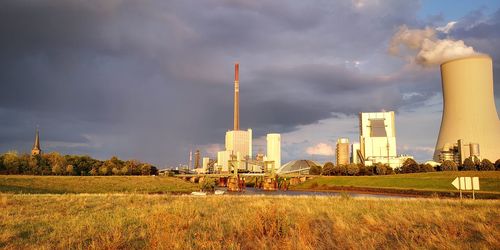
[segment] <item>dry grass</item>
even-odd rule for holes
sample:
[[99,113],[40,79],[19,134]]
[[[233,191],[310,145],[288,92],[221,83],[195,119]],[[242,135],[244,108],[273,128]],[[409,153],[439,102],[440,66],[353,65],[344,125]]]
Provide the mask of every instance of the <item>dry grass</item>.
[[203,197],[129,194],[99,195],[24,195],[0,194],[0,248],[13,249],[28,248],[57,249],[119,249],[128,248],[190,249],[416,249],[500,249],[500,201],[466,201],[429,199],[395,200],[358,199],[323,197],[285,197],[213,196]]

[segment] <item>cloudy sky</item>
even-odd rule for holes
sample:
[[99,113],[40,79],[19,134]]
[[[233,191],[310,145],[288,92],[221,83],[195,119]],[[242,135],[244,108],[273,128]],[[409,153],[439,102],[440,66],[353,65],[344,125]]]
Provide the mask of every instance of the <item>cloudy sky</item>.
[[[338,137],[346,137],[353,141],[359,141],[357,112],[389,110],[396,111],[398,153],[414,155],[420,162],[431,158],[439,129],[442,107],[442,97],[438,64],[449,47],[461,53],[487,53],[493,58],[495,76],[500,75],[500,1],[444,1],[380,0],[309,1],[211,0],[198,1],[132,0],[2,0],[0,6],[0,153],[11,149],[26,153],[31,149],[35,128],[40,126],[43,151],[59,151],[65,154],[87,154],[103,160],[113,155],[126,159],[133,158],[163,166],[175,166],[188,160],[189,150],[199,148],[203,155],[214,156],[216,151],[223,147],[225,131],[232,128],[233,62],[240,61],[241,127],[254,129],[255,153],[266,150],[262,136],[271,132],[282,133],[283,162],[295,159],[334,160],[332,149]],[[497,110],[500,105],[500,87],[497,80],[495,87]]]

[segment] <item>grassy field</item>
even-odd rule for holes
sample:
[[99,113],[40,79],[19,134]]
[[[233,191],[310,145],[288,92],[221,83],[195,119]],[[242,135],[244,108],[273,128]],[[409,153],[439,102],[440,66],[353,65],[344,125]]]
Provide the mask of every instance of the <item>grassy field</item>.
[[199,189],[196,184],[193,184],[174,177],[144,176],[108,176],[104,177],[96,176],[85,176],[81,177],[77,176],[16,176],[4,175],[0,177],[0,192],[7,193],[55,194],[74,193],[188,193]]
[[0,194],[0,248],[11,249],[68,249],[73,248],[106,249],[149,248],[174,249],[354,249],[500,249],[500,201],[466,201],[431,199],[386,200],[322,197],[267,197],[245,196],[210,196],[204,197],[130,194],[98,194],[32,195]]
[[457,191],[450,183],[458,176],[477,176],[480,180],[480,188],[482,192],[500,193],[500,171],[487,171],[483,172],[479,171],[458,171],[456,172],[439,172],[427,173],[405,174],[378,176],[325,176],[317,177],[294,187],[296,189],[327,189],[330,187],[339,187],[337,186],[352,187],[387,188],[423,190],[434,191]]

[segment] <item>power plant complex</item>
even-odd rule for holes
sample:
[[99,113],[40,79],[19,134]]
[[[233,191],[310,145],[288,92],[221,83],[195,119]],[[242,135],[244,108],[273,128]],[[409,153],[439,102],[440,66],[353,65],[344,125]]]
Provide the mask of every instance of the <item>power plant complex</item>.
[[278,169],[281,165],[281,138],[280,134],[274,133],[267,135],[267,156],[253,158],[252,133],[252,129],[242,130],[240,128],[240,123],[239,119],[240,115],[239,110],[239,65],[237,62],[234,66],[235,73],[234,76],[234,114],[233,130],[226,131],[225,140],[225,150],[217,152],[217,160],[213,170],[217,172],[230,172],[235,170],[254,172],[263,172],[265,169],[270,170]]
[[[495,105],[493,86],[492,59],[485,55],[476,55],[447,61],[441,64],[441,70],[443,94],[443,109],[442,120],[433,158],[437,164],[450,160],[460,165],[469,157],[474,157],[480,160],[485,159],[495,160],[500,158],[500,122]],[[201,172],[208,172],[229,173],[233,171],[285,173],[305,173],[310,166],[319,164],[311,161],[293,161],[281,166],[281,134],[271,133],[266,135],[267,149],[266,155],[258,154],[254,159],[252,143],[252,129],[241,130],[239,120],[239,63],[234,66],[235,71],[234,80],[234,118],[233,129],[226,132],[225,139],[225,150],[217,152],[217,160],[212,161],[208,158],[203,158]],[[397,155],[395,116],[395,111],[384,111],[382,112],[359,112],[359,141],[351,144],[348,138],[338,138],[335,150],[336,165],[346,165],[351,163],[369,166],[376,164],[384,164],[393,168],[400,168],[406,160],[414,157],[407,155]],[[196,166],[200,164],[199,154],[197,151]]]

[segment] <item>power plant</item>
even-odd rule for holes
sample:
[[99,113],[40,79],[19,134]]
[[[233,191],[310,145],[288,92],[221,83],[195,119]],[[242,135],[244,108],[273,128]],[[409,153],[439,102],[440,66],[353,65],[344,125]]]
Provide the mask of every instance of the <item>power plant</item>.
[[493,83],[492,60],[488,55],[477,55],[468,57],[451,60],[441,64],[441,69],[443,96],[443,112],[440,130],[434,153],[434,161],[440,162],[453,159],[458,163],[462,163],[467,157],[474,156],[494,160],[500,158],[500,122],[495,105]]
[[267,134],[267,156],[263,157],[257,157],[253,160],[253,150],[252,129],[242,130],[241,131],[239,117],[240,119],[239,108],[239,94],[240,90],[239,85],[239,63],[235,63],[234,68],[234,111],[233,130],[226,131],[225,140],[225,150],[217,152],[217,162],[214,170],[225,173],[237,171],[254,172],[263,172],[266,170],[273,170],[278,169],[281,165],[281,153],[280,134]]
[[397,155],[396,150],[396,140],[395,117],[394,111],[390,111],[388,112],[363,112],[359,113],[359,121],[360,141],[359,146],[353,144],[353,150],[352,155],[353,163],[361,163],[367,166],[371,166],[375,163],[379,163],[386,164],[393,168],[399,168],[407,158],[414,158],[411,156],[401,155]]

